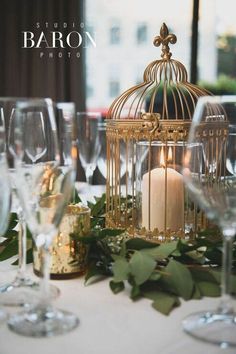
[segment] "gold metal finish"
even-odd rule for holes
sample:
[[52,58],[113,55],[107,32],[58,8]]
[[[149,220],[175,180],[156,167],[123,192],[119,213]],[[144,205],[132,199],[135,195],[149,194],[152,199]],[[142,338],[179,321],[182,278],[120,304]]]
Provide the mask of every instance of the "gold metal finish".
[[[186,209],[189,205],[186,201],[183,219],[184,223],[183,227],[173,230],[168,227],[168,186],[173,168],[175,171],[184,152],[192,117],[198,98],[205,95],[211,95],[209,92],[189,82],[186,69],[182,63],[172,59],[169,44],[175,44],[177,40],[176,34],[170,34],[166,25],[164,23],[160,30],[160,34],[154,38],[154,45],[161,48],[161,59],[151,62],[146,68],[143,75],[143,82],[127,90],[114,100],[109,109],[107,116],[106,134],[107,138],[107,184],[106,188],[107,196],[106,222],[108,227],[120,227],[125,228],[133,235],[161,241],[182,237],[191,237],[201,225],[204,217]],[[165,212],[164,230],[159,230],[158,228],[150,229],[151,198],[154,191],[152,184],[152,176],[151,172],[153,163],[160,160],[160,156],[155,156],[154,150],[160,152],[163,147],[165,164],[158,166],[165,169],[165,175],[163,208]],[[143,159],[147,161],[149,177],[148,202],[148,228],[141,225],[139,221],[140,217],[140,187],[143,183],[138,180],[139,166]],[[139,144],[145,141],[146,151],[142,157],[138,155]],[[186,226],[191,213],[191,225],[186,232]],[[187,200],[186,192],[184,192],[183,200]],[[218,114],[222,113],[219,108]]]
[[156,47],[159,47],[162,43],[162,52],[161,57],[164,59],[170,59],[172,55],[172,53],[170,53],[168,44],[171,43],[171,44],[175,44],[177,41],[177,37],[173,34],[169,34],[169,31],[165,23],[164,22],[160,30],[160,35],[155,37],[153,43]]
[[[84,206],[71,204],[67,206],[66,212],[60,225],[58,233],[54,239],[51,249],[51,263],[50,274],[53,279],[59,279],[72,278],[80,275],[84,273],[86,269],[87,246],[73,238],[73,234],[85,236],[90,232],[90,209]],[[34,248],[34,270],[36,274],[40,275],[41,263],[41,252]],[[50,213],[50,208],[45,211]]]

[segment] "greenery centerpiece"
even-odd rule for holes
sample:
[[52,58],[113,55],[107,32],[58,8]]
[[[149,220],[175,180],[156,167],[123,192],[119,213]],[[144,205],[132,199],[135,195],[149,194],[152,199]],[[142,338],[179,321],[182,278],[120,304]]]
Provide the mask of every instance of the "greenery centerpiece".
[[[220,296],[220,271],[222,255],[222,239],[218,228],[209,229],[199,233],[195,239],[190,241],[184,240],[177,240],[161,244],[153,243],[137,237],[130,238],[125,230],[105,228],[105,204],[106,198],[104,194],[101,198],[96,198],[94,203],[87,202],[91,212],[91,233],[87,236],[76,233],[71,234],[72,238],[84,243],[89,249],[87,257],[87,270],[84,276],[86,285],[91,284],[106,277],[110,277],[110,288],[114,294],[121,292],[128,284],[131,299],[135,301],[143,297],[151,300],[153,308],[167,316],[172,309],[181,304],[181,300],[201,299],[205,296],[215,297]],[[14,229],[17,224],[17,215],[12,212],[9,227],[0,246],[0,262],[17,254],[18,250],[17,233]],[[236,247],[234,242],[233,255],[234,259],[232,273],[232,293],[236,294],[236,277],[234,273],[236,266]],[[27,262],[31,264],[33,260],[32,251],[32,242],[30,233],[28,230],[28,239]],[[13,264],[17,264],[16,260]]]

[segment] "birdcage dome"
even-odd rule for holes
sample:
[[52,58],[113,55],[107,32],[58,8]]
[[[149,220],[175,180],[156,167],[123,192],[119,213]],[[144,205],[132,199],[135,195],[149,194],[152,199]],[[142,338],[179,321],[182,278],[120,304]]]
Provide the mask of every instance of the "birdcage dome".
[[200,96],[208,95],[211,93],[197,85],[191,84],[188,80],[188,75],[185,66],[180,62],[171,58],[172,56],[169,47],[169,43],[175,44],[177,40],[175,34],[170,34],[167,27],[164,22],[160,31],[160,35],[154,38],[154,45],[158,46],[162,45],[162,50],[161,59],[151,62],[146,68],[143,75],[143,82],[128,89],[117,98],[113,102],[108,112],[107,118],[115,119],[140,119],[143,113],[158,113],[160,116],[160,120],[191,120],[197,101]]

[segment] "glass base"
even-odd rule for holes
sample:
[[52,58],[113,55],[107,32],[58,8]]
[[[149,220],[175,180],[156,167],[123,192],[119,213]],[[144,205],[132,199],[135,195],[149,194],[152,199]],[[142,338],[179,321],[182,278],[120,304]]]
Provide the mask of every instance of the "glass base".
[[73,314],[69,312],[55,309],[51,307],[46,308],[37,306],[27,311],[25,311],[11,316],[8,322],[8,326],[12,331],[16,333],[24,336],[37,337],[49,337],[66,333],[74,329],[78,326],[79,322],[78,318]]
[[186,332],[195,338],[209,343],[217,344],[223,348],[232,347],[236,346],[236,313],[224,314],[216,311],[210,312],[201,312],[193,314],[187,317],[183,321],[183,327]]
[[[37,282],[27,277],[25,278],[17,278],[13,282],[5,284],[0,286],[0,305],[11,306],[25,306],[39,302],[41,292],[40,291],[40,286],[39,282]],[[54,285],[50,285],[50,296],[51,300],[55,299],[59,296],[60,292],[58,288]]]

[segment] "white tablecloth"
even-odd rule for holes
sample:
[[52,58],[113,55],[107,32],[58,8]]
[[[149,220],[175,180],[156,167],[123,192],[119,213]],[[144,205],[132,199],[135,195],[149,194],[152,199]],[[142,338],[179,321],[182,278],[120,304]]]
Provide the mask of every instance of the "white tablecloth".
[[[161,315],[151,307],[151,301],[144,299],[132,303],[127,290],[114,296],[109,287],[109,280],[104,280],[95,284],[85,286],[83,277],[70,280],[52,281],[61,291],[61,295],[55,302],[55,306],[76,313],[81,321],[79,327],[70,333],[58,337],[40,339],[23,337],[13,333],[4,325],[0,326],[0,354],[204,354],[228,354],[235,353],[236,349],[221,349],[216,346],[200,342],[192,338],[183,332],[181,322],[184,317],[193,312],[217,307],[219,299],[210,298],[196,301],[183,302],[181,306],[177,308],[168,316]],[[13,279],[16,271],[15,267],[10,266],[10,261],[0,263],[0,283]],[[85,184],[79,184],[78,189],[84,201],[88,200],[88,190]],[[104,186],[92,186],[89,191],[91,195],[101,195],[105,190]],[[9,313],[19,309],[8,308]],[[30,265],[28,270],[32,273]]]
[[[81,321],[79,327],[70,333],[52,338],[46,338],[40,339],[23,337],[13,333],[4,324],[0,328],[0,354],[118,354],[199,354],[203,353],[212,354],[228,354],[235,353],[235,349],[221,349],[216,346],[200,342],[190,337],[182,331],[181,320],[191,312],[214,308],[220,299],[207,298],[203,300],[183,302],[181,307],[177,308],[168,316],[164,316],[153,309],[149,300],[143,299],[133,303],[128,296],[128,290],[113,296],[107,279],[92,285],[84,286],[84,278],[77,278],[72,280],[64,280],[52,281],[61,291],[61,295],[55,302],[56,306],[76,313]],[[8,280],[14,276],[15,272],[7,263],[0,263],[0,282]],[[18,309],[7,308],[12,312]]]

